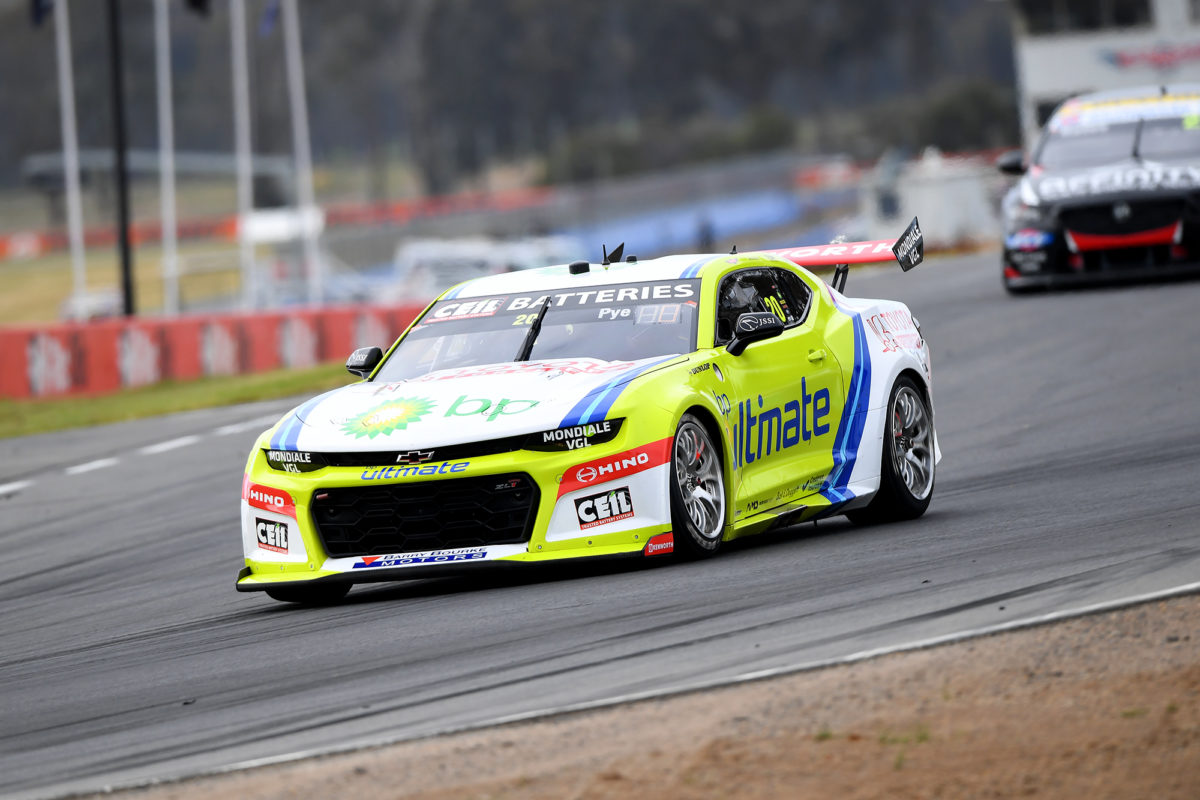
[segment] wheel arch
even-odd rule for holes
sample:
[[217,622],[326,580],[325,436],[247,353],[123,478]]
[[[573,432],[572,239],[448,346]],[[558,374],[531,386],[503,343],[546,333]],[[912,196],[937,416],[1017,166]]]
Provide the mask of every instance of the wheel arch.
[[[865,505],[854,504],[845,508],[846,516],[856,524],[870,524],[881,522],[915,519],[924,513],[932,497],[933,483],[933,469],[940,458],[934,426],[930,387],[919,371],[910,367],[901,367],[887,386],[888,400],[882,411],[882,437],[877,458],[879,465],[875,491],[861,497],[870,497]],[[924,402],[928,413],[933,442],[932,463],[929,474],[930,483],[923,497],[916,497],[907,486],[901,488],[903,479],[896,474],[893,459],[888,456],[888,432],[891,425],[891,402],[897,391],[897,387],[904,378]]]
[[[892,382],[893,387],[898,378],[907,376],[913,381],[920,391],[923,398],[932,415],[933,406],[930,389],[924,376],[917,370],[910,366],[903,368]],[[890,396],[891,386],[888,390]]]
[[855,486],[855,496],[848,504],[849,509],[868,504],[878,489],[882,475],[881,460],[888,423],[887,410],[892,391],[901,377],[906,377],[913,382],[932,415],[933,411],[931,387],[924,374],[923,366],[914,354],[902,351],[877,355],[882,356],[873,366],[879,370],[873,374],[872,387],[872,399],[868,416],[868,423],[858,449],[849,483]]
[[710,410],[704,406],[697,403],[684,409],[679,415],[681,419],[684,414],[690,414],[698,418],[705,428],[707,432],[714,441],[720,443],[722,450],[721,454],[723,468],[729,463],[728,452],[728,446],[722,429]]
[[935,465],[940,462],[941,458],[940,444],[938,439],[936,425],[936,413],[932,399],[931,387],[926,377],[918,369],[907,367],[897,375],[897,379],[901,376],[908,376],[918,388],[929,412],[931,424],[933,431]]
[[731,511],[734,507],[735,480],[729,442],[726,433],[714,414],[708,407],[702,404],[693,404],[680,411],[679,419],[688,414],[694,416],[702,425],[710,437],[720,448],[720,455],[724,480],[726,496],[725,500],[726,518],[724,527],[727,534],[732,524],[732,515]]

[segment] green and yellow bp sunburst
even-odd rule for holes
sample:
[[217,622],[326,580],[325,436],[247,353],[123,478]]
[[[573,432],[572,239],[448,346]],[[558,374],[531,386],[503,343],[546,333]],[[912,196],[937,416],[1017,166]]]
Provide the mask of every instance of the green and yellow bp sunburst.
[[342,431],[357,438],[383,436],[389,435],[398,430],[404,430],[408,424],[416,422],[433,409],[434,403],[426,398],[395,398],[349,419],[342,424]]

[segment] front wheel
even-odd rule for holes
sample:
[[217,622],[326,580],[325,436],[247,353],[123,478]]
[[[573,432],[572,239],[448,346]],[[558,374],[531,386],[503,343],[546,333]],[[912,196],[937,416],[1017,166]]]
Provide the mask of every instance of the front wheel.
[[902,375],[893,386],[887,409],[881,464],[880,487],[875,496],[865,508],[847,512],[846,516],[853,522],[863,524],[909,520],[920,517],[927,509],[932,497],[935,471],[934,434],[932,415],[924,398],[914,381]]
[[266,594],[272,599],[277,601],[311,606],[332,604],[342,600],[352,587],[349,583],[327,583],[313,586],[298,585],[293,587],[282,587],[267,589]]
[[1009,295],[1027,295],[1037,291],[1038,287],[1014,283],[1007,275],[1002,275],[1002,283],[1004,288]]
[[686,557],[699,557],[713,555],[719,548],[725,525],[725,491],[720,453],[702,423],[692,414],[684,414],[678,426],[672,447],[670,486],[672,521],[677,552]]

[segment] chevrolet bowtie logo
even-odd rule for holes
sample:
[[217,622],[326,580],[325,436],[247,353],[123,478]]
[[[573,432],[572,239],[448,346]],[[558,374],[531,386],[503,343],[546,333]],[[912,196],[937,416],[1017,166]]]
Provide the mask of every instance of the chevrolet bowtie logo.
[[431,460],[434,454],[433,451],[423,451],[416,450],[398,454],[396,463],[405,465],[420,464]]

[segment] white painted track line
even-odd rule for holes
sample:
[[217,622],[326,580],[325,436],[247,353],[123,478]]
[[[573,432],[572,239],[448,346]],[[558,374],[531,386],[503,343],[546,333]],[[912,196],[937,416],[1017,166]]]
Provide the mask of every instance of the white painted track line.
[[81,474],[119,464],[119,459],[113,457],[108,458],[103,458],[66,468],[65,475],[74,475]]
[[273,424],[280,419],[283,415],[280,413],[267,415],[246,421],[222,426],[217,428],[213,431],[213,435],[220,436],[234,434],[261,427],[265,428]]
[[24,480],[4,484],[0,484],[0,497],[5,497],[14,494],[31,485],[33,481]]
[[192,445],[200,441],[201,437],[197,435],[188,435],[140,448],[138,452],[147,455],[152,455]]
[[[256,429],[264,429],[277,421],[282,414],[274,413],[236,423],[228,424],[214,429],[207,435],[214,436],[226,436]],[[203,435],[187,435],[141,447],[136,452],[143,455],[154,455],[193,445],[203,440]],[[67,467],[63,471],[64,476],[74,476],[114,466],[120,463],[120,457],[105,457]],[[32,485],[34,480],[21,480],[0,484],[0,498],[13,495]]]

